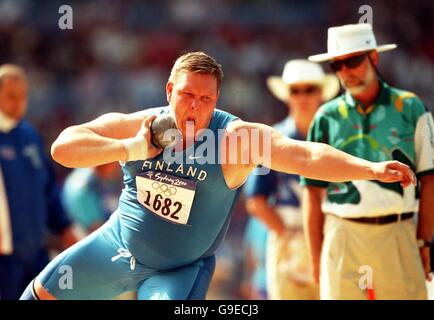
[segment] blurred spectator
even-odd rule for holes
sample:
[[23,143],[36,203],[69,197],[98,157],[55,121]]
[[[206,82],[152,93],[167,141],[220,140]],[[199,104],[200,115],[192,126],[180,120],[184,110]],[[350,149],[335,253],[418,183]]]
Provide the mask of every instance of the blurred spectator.
[[243,249],[245,253],[243,275],[241,285],[241,295],[243,299],[254,300],[263,300],[267,299],[266,276],[266,252],[268,233],[268,229],[260,220],[253,217],[249,217],[244,234],[244,247]]
[[118,205],[118,201],[121,190],[121,183],[119,165],[118,163],[110,163],[92,168],[82,168],[74,169],[66,179],[62,193],[62,201],[71,219],[75,223],[88,234],[100,227],[109,217],[112,212],[114,212]]
[[23,70],[18,65],[0,65],[0,299],[12,300],[18,299],[28,282],[38,274],[49,261],[46,243],[48,229],[54,233],[61,235],[64,249],[76,241],[75,236],[71,230],[71,224],[62,208],[55,182],[54,172],[51,164],[44,152],[41,138],[34,128],[26,121],[22,119],[26,113],[27,105],[27,80]]
[[[261,220],[270,230],[267,243],[266,254],[266,262],[267,292],[269,298],[275,300],[300,299],[304,300],[319,299],[319,291],[312,278],[309,266],[308,252],[304,238],[301,208],[301,188],[298,182],[299,176],[273,171],[265,175],[259,174],[260,167],[249,178],[245,186],[247,210],[254,216]],[[321,103],[334,97],[339,92],[339,82],[334,75],[325,74],[319,65],[305,60],[295,59],[288,61],[285,65],[282,76],[272,76],[268,78],[267,83],[271,91],[276,97],[287,105],[289,117],[273,126],[280,132],[291,139],[305,140],[311,122]]]

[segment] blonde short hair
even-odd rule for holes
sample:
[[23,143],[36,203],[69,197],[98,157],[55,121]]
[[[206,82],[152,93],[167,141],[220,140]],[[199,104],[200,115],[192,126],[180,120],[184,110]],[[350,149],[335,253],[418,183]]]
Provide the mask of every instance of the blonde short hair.
[[217,63],[215,59],[209,55],[203,52],[190,52],[180,56],[175,62],[173,66],[170,74],[169,81],[174,82],[180,74],[187,72],[209,74],[214,76],[217,81],[217,86],[219,90],[221,82],[223,77],[223,73],[221,65]]

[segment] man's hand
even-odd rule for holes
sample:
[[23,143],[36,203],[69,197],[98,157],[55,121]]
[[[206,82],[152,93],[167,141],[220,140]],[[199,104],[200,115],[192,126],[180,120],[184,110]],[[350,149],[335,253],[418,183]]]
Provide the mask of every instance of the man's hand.
[[127,139],[122,140],[126,150],[127,154],[126,161],[130,161],[143,160],[153,158],[162,152],[162,149],[156,148],[151,142],[151,132],[150,128],[152,121],[156,118],[156,114],[152,116],[149,116],[144,119],[140,128],[135,137]]
[[420,253],[424,270],[426,280],[430,281],[432,280],[432,276],[430,273],[431,269],[430,258],[430,247],[424,247],[420,248]]
[[406,187],[411,184],[416,185],[416,178],[413,172],[409,166],[397,161],[386,161],[384,162],[374,163],[373,168],[372,167],[374,179],[379,181],[388,183],[401,181],[401,187]]

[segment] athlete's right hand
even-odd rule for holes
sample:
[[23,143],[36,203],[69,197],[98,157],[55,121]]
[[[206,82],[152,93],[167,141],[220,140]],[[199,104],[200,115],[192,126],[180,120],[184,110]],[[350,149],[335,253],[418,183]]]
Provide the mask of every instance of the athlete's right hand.
[[388,183],[395,182],[400,182],[401,186],[404,188],[411,184],[416,186],[417,182],[416,178],[413,172],[409,166],[398,161],[383,161],[385,162],[374,163],[373,169],[374,179],[379,181]]
[[135,137],[127,139],[123,139],[122,141],[126,150],[127,156],[127,161],[143,160],[155,157],[163,151],[163,149],[157,148],[151,143],[151,132],[150,128],[152,121],[156,118],[156,114],[151,116],[147,116],[143,121],[140,128]]

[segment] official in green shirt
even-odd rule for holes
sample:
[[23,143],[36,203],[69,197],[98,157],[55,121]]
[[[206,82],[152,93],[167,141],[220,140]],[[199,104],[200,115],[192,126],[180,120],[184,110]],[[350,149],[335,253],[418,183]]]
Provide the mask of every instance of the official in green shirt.
[[328,53],[308,57],[313,62],[329,61],[345,90],[344,94],[323,105],[316,115],[309,131],[308,140],[325,143],[358,157],[373,161],[398,160],[410,166],[416,173],[419,180],[419,188],[412,187],[403,189],[398,183],[386,184],[376,181],[351,181],[343,183],[332,183],[302,178],[301,184],[306,186],[304,195],[305,225],[315,280],[320,282],[321,299],[426,299],[425,278],[430,279],[430,259],[429,254],[434,222],[434,168],[433,161],[434,133],[432,115],[414,93],[391,87],[383,81],[377,69],[379,52],[397,48],[394,44],[378,46],[370,24],[357,24],[330,28],[328,32]]

